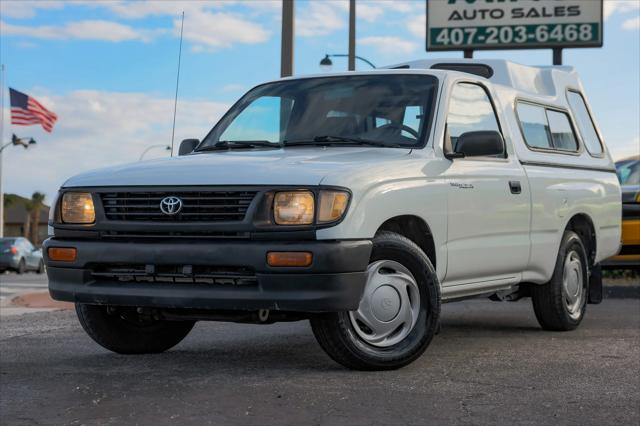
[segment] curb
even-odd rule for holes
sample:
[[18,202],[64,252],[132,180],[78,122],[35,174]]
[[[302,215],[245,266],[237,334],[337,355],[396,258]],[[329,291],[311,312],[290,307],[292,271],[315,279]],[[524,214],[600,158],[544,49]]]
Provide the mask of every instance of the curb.
[[41,292],[35,292],[22,294],[15,296],[7,307],[17,308],[40,309],[59,309],[63,310],[68,309],[73,309],[74,303],[56,301],[51,298],[48,291],[43,291]]

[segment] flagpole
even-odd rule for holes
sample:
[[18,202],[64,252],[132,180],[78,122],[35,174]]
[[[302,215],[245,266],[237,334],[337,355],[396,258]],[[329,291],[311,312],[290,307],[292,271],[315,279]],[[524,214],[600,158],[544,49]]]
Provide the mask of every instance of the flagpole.
[[178,92],[180,72],[181,60],[181,55],[183,38],[184,18],[184,11],[182,12],[181,27],[180,38],[179,51],[177,72],[176,85],[174,102],[173,123],[172,127],[171,146],[171,156],[173,156],[175,128],[177,107]]
[[5,68],[4,64],[0,64],[0,147],[0,216],[0,238],[4,237],[4,193],[2,181],[3,170],[2,166],[3,162],[3,152],[4,148],[3,144],[4,138],[4,103],[5,85],[4,87]]

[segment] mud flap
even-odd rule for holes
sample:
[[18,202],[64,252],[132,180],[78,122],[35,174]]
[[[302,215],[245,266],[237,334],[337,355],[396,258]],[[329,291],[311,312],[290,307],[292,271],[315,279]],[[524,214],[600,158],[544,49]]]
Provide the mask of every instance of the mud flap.
[[602,302],[603,298],[603,293],[602,270],[599,264],[594,266],[591,271],[589,282],[588,304],[598,304]]

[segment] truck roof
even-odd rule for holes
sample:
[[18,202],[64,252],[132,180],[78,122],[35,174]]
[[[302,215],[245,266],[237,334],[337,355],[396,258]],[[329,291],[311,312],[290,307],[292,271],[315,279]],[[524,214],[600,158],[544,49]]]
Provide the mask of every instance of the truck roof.
[[441,70],[456,72],[465,72],[486,78],[494,84],[508,87],[520,91],[542,96],[555,96],[559,93],[563,93],[567,87],[580,88],[581,83],[577,73],[572,66],[528,66],[500,59],[423,59],[386,66],[385,69],[410,69]]

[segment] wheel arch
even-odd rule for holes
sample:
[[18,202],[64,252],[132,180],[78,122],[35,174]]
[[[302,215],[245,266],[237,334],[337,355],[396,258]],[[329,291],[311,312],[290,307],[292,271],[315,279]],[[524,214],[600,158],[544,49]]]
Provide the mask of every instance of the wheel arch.
[[594,264],[597,251],[597,245],[596,230],[592,219],[587,213],[578,213],[573,215],[566,225],[565,231],[572,231],[579,235],[585,247],[590,269]]
[[418,245],[427,256],[437,272],[437,259],[435,241],[431,229],[424,219],[414,215],[400,215],[388,219],[378,227],[376,233],[383,231],[388,231],[397,233],[406,237]]

